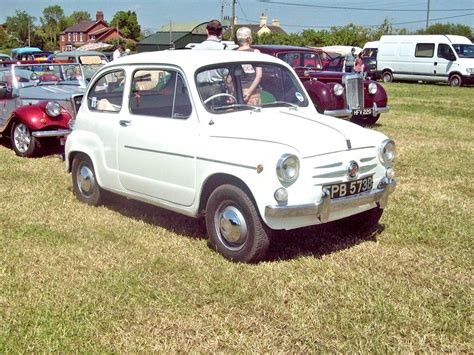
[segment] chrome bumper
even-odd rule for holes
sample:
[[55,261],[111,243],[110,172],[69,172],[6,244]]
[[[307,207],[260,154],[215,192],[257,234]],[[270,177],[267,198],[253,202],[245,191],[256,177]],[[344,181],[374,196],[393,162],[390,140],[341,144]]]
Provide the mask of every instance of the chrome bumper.
[[47,137],[64,136],[68,135],[73,131],[70,129],[64,129],[60,130],[42,131],[36,131],[32,132],[32,136],[41,138],[43,137]]
[[[333,110],[325,110],[323,114],[339,118],[349,118],[349,119],[353,117],[353,110],[348,108],[347,109]],[[373,103],[372,110],[372,116],[377,116],[378,114],[385,113],[389,111],[389,106],[382,107],[378,107],[376,103]]]
[[319,218],[323,222],[328,222],[330,215],[330,213],[335,211],[363,205],[371,203],[376,203],[382,208],[386,207],[388,201],[388,197],[395,189],[397,180],[384,178],[379,184],[378,188],[365,193],[340,199],[330,200],[328,191],[323,191],[323,195],[319,203],[290,206],[276,206],[268,205],[265,209],[265,216],[273,218],[304,217],[309,216]]

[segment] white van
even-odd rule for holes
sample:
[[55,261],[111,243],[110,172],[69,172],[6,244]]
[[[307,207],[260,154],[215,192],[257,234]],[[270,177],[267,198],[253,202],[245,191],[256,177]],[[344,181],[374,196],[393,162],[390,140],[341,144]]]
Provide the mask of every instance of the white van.
[[380,38],[377,59],[377,71],[384,82],[390,82],[396,80],[437,82],[447,82],[452,86],[460,86],[464,84],[474,84],[474,46],[467,37],[452,35],[385,35]]

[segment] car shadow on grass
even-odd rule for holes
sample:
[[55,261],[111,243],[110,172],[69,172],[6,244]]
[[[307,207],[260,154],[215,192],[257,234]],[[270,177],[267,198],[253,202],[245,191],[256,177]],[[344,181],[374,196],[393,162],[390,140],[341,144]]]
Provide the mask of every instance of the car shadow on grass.
[[323,225],[318,225],[287,231],[277,231],[272,234],[272,241],[265,257],[265,261],[291,260],[300,257],[311,257],[318,258],[351,248],[364,242],[376,242],[377,236],[383,232],[385,228],[383,225],[379,224],[370,231],[363,233],[342,228],[335,222]]
[[[375,241],[378,235],[383,232],[384,226],[379,224],[370,232],[363,234],[341,228],[334,222],[326,224],[308,227],[287,231],[272,231],[271,242],[263,261],[271,262],[294,259],[298,257],[306,256],[318,258],[347,249],[364,242]],[[127,199],[117,195],[107,193],[104,206],[129,218],[137,219],[146,223],[160,227],[182,236],[193,239],[207,239],[205,223],[204,218],[197,219],[134,200]]]

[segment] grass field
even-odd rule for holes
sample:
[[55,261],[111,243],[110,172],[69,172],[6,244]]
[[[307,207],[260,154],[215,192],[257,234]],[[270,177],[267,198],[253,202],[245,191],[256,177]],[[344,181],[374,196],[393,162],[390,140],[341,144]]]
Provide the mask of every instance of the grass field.
[[227,261],[206,246],[204,223],[156,208],[118,198],[97,209],[78,203],[71,191],[71,180],[58,156],[29,159],[18,158],[8,148],[0,147],[0,353],[53,351],[62,352],[130,352],[145,351],[178,352],[338,352],[381,353],[432,352],[473,353],[473,271],[474,179],[472,159],[474,151],[474,88],[451,88],[443,85],[387,84],[391,109],[374,128],[387,134],[397,142],[398,158],[396,165],[398,184],[376,232],[369,237],[340,232],[333,227],[313,228],[278,234],[273,241],[266,261],[255,265],[236,264]]

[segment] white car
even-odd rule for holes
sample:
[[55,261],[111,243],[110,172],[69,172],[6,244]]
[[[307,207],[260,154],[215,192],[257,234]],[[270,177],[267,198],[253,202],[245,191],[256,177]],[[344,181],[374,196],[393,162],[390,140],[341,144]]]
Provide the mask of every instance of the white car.
[[[234,51],[202,51],[181,50],[145,53],[118,59],[102,67],[91,80],[66,145],[65,156],[67,169],[72,172],[73,191],[79,200],[92,205],[100,204],[105,190],[193,217],[205,216],[210,246],[228,259],[244,262],[256,262],[263,258],[269,245],[271,230],[291,229],[339,220],[344,223],[353,223],[353,229],[361,231],[376,225],[396,184],[392,166],[395,155],[395,144],[383,134],[318,113],[291,67],[279,59],[262,54]],[[262,75],[250,105],[244,101],[243,95],[260,71]]]

